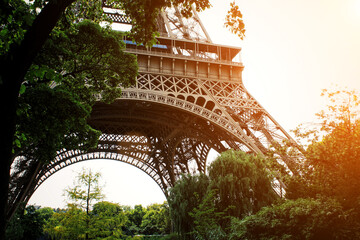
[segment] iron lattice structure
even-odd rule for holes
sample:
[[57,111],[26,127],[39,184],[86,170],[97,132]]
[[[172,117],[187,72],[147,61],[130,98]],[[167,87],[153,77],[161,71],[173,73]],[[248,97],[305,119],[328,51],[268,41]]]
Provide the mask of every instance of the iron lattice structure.
[[[128,163],[142,170],[156,182],[165,194],[182,173],[205,172],[207,156],[211,149],[221,152],[231,148],[251,153],[267,153],[272,146],[282,145],[285,140],[296,144],[288,134],[250,94],[244,87],[241,74],[244,67],[239,58],[241,48],[221,45],[212,43],[195,11],[192,19],[182,19],[178,8],[162,10],[158,22],[161,35],[158,39],[158,43],[151,48],[140,46],[125,38],[126,47],[125,51],[137,55],[139,73],[135,87],[123,89],[121,98],[110,105],[99,103],[94,106],[90,122],[93,127],[102,131],[97,148],[91,152],[71,151],[64,150],[58,153],[57,157],[47,165],[38,170],[27,190],[27,195],[21,198],[27,202],[35,190],[54,173],[74,163],[95,159],[108,159]],[[116,23],[129,24],[129,19],[120,13],[112,12],[108,14]],[[294,163],[290,157],[284,154],[279,156],[279,160],[291,169]]]

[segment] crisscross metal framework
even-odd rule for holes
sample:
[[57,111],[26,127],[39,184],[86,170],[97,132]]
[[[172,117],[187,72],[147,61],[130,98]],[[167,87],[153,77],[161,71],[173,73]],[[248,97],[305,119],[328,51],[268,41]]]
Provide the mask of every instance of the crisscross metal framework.
[[[93,127],[102,131],[97,148],[89,152],[62,149],[54,160],[38,169],[22,199],[27,202],[34,191],[53,174],[67,166],[78,162],[96,159],[108,159],[127,163],[141,169],[155,181],[166,195],[168,190],[183,173],[205,172],[207,156],[212,148],[219,153],[230,148],[239,149],[245,152],[266,154],[272,146],[282,146],[285,141],[296,143],[288,134],[245,88],[242,82],[243,65],[239,59],[241,48],[214,44],[211,41],[197,16],[192,19],[183,20],[176,9],[167,9],[162,12],[163,19],[161,23],[166,25],[166,33],[158,38],[158,43],[151,48],[139,46],[124,38],[126,45],[125,51],[136,55],[139,67],[139,74],[135,85],[122,91],[122,96],[109,106],[100,102],[95,105],[89,122]],[[291,157],[282,152],[279,156],[279,161],[291,170],[295,163]],[[191,21],[203,30],[196,36],[197,28],[187,25]],[[113,18],[128,24],[128,19],[117,16]]]

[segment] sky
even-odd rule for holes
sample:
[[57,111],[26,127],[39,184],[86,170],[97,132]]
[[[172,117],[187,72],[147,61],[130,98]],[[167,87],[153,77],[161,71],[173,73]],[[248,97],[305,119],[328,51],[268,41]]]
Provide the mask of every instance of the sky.
[[[210,0],[213,7],[199,14],[204,25],[214,43],[242,47],[242,60],[245,67],[243,73],[243,81],[246,88],[286,131],[294,129],[301,123],[311,123],[316,121],[315,113],[325,108],[326,99],[320,96],[322,89],[337,89],[360,90],[360,0],[235,0],[242,12],[246,30],[246,38],[242,41],[223,27],[224,19],[230,4],[230,0]],[[29,204],[53,207],[65,207],[67,199],[63,196],[65,187],[72,186],[76,174],[84,167],[101,172],[102,176],[101,182],[104,186],[105,200],[131,206],[138,204],[145,206],[154,203],[162,203],[166,199],[157,184],[146,174],[134,167],[124,163],[106,160],[93,160],[69,166],[56,173],[41,185],[31,198]],[[210,154],[213,159],[216,154]]]

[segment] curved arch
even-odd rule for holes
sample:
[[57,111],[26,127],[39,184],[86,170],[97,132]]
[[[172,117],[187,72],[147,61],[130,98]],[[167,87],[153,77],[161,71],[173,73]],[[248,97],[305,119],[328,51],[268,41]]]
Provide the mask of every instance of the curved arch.
[[197,105],[203,107],[204,106],[206,102],[205,98],[200,96],[200,97],[197,98],[196,103]]
[[[148,165],[138,159],[132,158],[125,155],[112,152],[103,152],[97,151],[99,152],[85,153],[77,154],[73,156],[69,155],[66,159],[62,159],[60,163],[54,164],[54,168],[48,169],[40,178],[33,192],[35,192],[43,182],[44,182],[54,174],[64,168],[77,163],[86,161],[91,160],[111,160],[126,163],[135,167],[139,169],[153,179],[163,192],[166,196],[165,190],[162,185],[160,179],[159,181],[159,176],[156,176],[156,172]],[[147,166],[145,168],[141,167],[145,165]],[[69,151],[72,152],[74,151]]]
[[207,120],[215,125],[220,127],[230,134],[235,137],[235,139],[243,145],[249,150],[246,151],[261,153],[260,149],[249,139],[243,129],[235,122],[229,119],[222,115],[219,115],[218,112],[211,111],[202,106],[197,105],[196,103],[192,103],[188,101],[173,97],[169,95],[163,95],[155,92],[147,91],[141,91],[141,92],[137,89],[127,89],[122,91],[122,97],[118,100],[137,100],[153,102],[158,103],[177,108],[180,110],[189,112],[195,115]]
[[207,101],[205,105],[205,108],[211,111],[214,109],[215,105],[216,104],[212,101]]
[[[100,104],[95,106],[89,124],[94,124],[102,132],[97,149],[87,153],[75,150],[59,152],[57,157],[40,171],[36,178],[37,182],[33,192],[51,175],[65,167],[81,161],[100,159],[116,160],[130,164],[138,168],[151,177],[165,194],[168,187],[172,186],[178,174],[182,172],[189,172],[188,164],[191,158],[196,163],[199,171],[205,171],[206,157],[212,147],[219,153],[229,147],[244,149],[248,151],[256,152],[249,142],[244,139],[242,129],[223,115],[219,115],[216,111],[211,111],[204,106],[174,97],[148,91],[140,91],[136,89],[127,89],[122,92],[122,97],[110,105]],[[157,129],[153,129],[155,125],[159,125]],[[188,145],[184,141],[190,141]],[[224,139],[227,144],[223,144]],[[158,115],[155,119],[154,114]]]

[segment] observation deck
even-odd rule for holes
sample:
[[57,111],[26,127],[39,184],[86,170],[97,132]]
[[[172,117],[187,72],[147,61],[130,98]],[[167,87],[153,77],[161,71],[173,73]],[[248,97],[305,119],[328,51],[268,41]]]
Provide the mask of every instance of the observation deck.
[[162,74],[168,74],[178,76],[212,79],[223,80],[237,80],[241,81],[241,73],[243,66],[240,56],[241,48],[221,45],[206,42],[172,38],[167,36],[161,36],[157,38],[158,43],[151,47],[146,47],[143,45],[138,45],[125,37],[122,39],[126,45],[125,51],[137,55],[138,63],[140,72],[144,72]]

